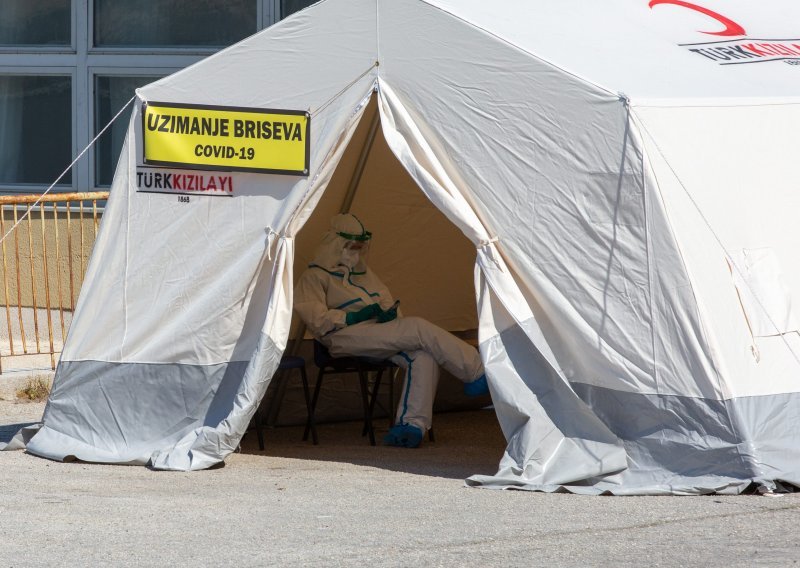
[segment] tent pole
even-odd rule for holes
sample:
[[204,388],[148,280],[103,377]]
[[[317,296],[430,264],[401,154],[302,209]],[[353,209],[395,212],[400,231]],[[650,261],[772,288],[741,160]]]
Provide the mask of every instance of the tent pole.
[[[348,188],[340,208],[340,213],[348,213],[351,207],[355,197],[377,134],[380,123],[380,114],[377,108],[372,117],[368,133],[352,175]],[[277,416],[284,397],[288,381],[282,380],[276,384],[274,396],[270,399],[265,413],[267,418],[267,426],[274,426],[277,420]],[[301,322],[297,332],[287,347],[287,355],[294,355],[298,352],[306,331],[306,325]]]
[[377,108],[371,120],[367,138],[361,152],[345,196],[340,209],[340,213],[348,213],[355,197],[369,156],[371,152],[380,122],[380,117]]

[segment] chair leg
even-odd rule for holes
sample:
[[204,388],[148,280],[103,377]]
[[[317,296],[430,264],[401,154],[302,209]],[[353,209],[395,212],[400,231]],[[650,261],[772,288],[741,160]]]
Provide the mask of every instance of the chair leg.
[[358,374],[360,380],[361,388],[362,402],[366,429],[369,436],[370,443],[373,447],[376,445],[374,433],[372,426],[370,412],[370,407],[368,393],[368,388],[367,373],[359,368]]
[[[300,367],[299,369],[301,376],[307,412],[307,426],[310,430],[313,444],[318,446],[318,437],[316,427],[315,417],[314,408],[313,410],[307,375],[304,367]],[[307,439],[307,434],[303,439]]]
[[428,433],[429,441],[433,443],[435,442],[433,427],[431,427],[428,431]]
[[[378,394],[379,394],[379,391],[383,373],[383,369],[380,369],[377,373],[373,388],[370,394],[369,409],[369,421],[371,425],[374,414],[374,411]],[[362,432],[362,436],[367,434],[367,421],[366,418]]]
[[396,368],[393,368],[389,374],[389,403],[388,410],[389,428],[391,429],[395,424],[396,413],[396,409],[394,400],[394,388],[396,377]]
[[258,443],[260,451],[264,451],[265,447],[264,438],[262,428],[262,416],[259,405],[255,413],[254,418],[254,423],[257,435]]
[[312,424],[315,424],[315,411],[321,387],[324,374],[324,370],[320,368],[318,375],[310,408],[310,412],[307,421],[303,437],[303,441],[307,440]]
[[270,384],[270,386],[265,394],[265,401],[263,414],[265,421],[269,421],[269,419],[275,409],[276,401],[275,391],[277,391],[280,383],[284,380],[286,380],[287,371],[278,369],[275,373]]

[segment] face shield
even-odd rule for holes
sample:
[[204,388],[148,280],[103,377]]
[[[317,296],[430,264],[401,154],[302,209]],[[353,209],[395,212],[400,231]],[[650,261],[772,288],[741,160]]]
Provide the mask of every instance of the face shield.
[[343,266],[347,268],[351,273],[362,273],[366,271],[366,261],[372,236],[370,232],[366,230],[358,218],[351,214],[341,214],[336,216],[331,220],[330,229],[325,234],[317,250],[312,264],[320,266],[333,271]]
[[[364,270],[363,267],[366,266],[366,262],[369,250],[369,241],[346,240],[340,256],[339,263],[349,268],[351,272],[359,272]],[[356,269],[361,268],[361,270]]]

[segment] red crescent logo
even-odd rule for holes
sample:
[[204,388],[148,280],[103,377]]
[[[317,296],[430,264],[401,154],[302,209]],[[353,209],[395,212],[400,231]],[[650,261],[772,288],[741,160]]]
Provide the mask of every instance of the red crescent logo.
[[725,36],[742,36],[746,35],[745,29],[737,23],[717,13],[703,7],[680,0],[651,0],[649,4],[651,8],[657,5],[664,4],[669,4],[684,7],[698,12],[708,16],[716,20],[724,25],[725,29],[719,32],[700,32],[708,35]]

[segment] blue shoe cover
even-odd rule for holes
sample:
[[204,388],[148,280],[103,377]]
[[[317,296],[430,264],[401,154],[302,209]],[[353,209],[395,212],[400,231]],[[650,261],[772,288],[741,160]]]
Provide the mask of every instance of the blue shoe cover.
[[476,380],[470,383],[464,383],[464,392],[467,396],[471,397],[475,397],[484,395],[489,393],[489,390],[487,380],[485,374],[484,374]]
[[385,445],[410,448],[417,448],[420,444],[423,438],[423,433],[421,429],[411,424],[399,424],[392,427],[383,439]]

